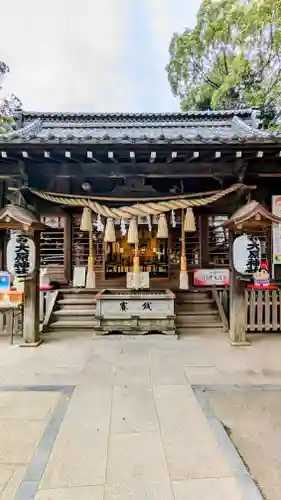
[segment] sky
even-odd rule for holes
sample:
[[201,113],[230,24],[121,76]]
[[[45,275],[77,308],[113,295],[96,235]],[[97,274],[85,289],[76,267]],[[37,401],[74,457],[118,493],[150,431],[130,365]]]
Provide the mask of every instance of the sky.
[[165,67],[168,61],[168,47],[172,34],[194,25],[201,0],[49,0],[44,2],[36,0],[0,0],[1,29],[0,34],[0,59],[10,66],[10,73],[0,94],[15,93],[22,101],[25,110],[48,111],[131,112],[166,112],[179,110],[179,100],[173,97],[168,82]]

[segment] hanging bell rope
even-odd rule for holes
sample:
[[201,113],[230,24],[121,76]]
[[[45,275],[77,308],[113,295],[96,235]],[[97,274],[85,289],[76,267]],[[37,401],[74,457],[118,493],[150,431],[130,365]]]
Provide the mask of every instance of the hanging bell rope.
[[127,241],[130,245],[131,244],[137,245],[139,240],[138,235],[138,230],[137,221],[135,217],[130,220],[130,222],[128,232]]
[[168,237],[168,227],[166,218],[165,214],[160,214],[159,221],[158,219],[158,224],[157,239],[167,239]]
[[114,222],[112,218],[108,218],[106,221],[105,231],[104,236],[104,241],[108,243],[114,243],[116,240],[116,236],[115,231]]
[[92,214],[90,208],[86,207],[84,207],[81,219],[80,228],[81,231],[86,232],[90,232],[92,229]]
[[186,210],[184,224],[184,231],[187,232],[195,232],[196,230],[196,226],[194,212],[192,208],[190,207],[189,206]]

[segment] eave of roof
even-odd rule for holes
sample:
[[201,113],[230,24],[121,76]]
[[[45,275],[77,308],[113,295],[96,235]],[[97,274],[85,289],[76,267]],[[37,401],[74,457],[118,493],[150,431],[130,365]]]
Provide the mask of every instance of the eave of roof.
[[239,145],[244,144],[268,144],[281,143],[281,135],[259,129],[256,122],[257,115],[253,116],[253,110],[247,109],[240,110],[192,111],[185,113],[48,113],[25,112],[22,116],[23,127],[8,133],[0,135],[0,143],[7,143],[20,144],[24,143],[35,144],[98,144],[172,144],[176,145],[225,144]]

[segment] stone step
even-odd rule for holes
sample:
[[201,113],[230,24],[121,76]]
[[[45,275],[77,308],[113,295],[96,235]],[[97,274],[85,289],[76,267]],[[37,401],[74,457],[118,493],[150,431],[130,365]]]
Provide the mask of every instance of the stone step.
[[93,305],[93,307],[96,303],[96,301],[94,298],[90,298],[84,297],[86,298],[82,298],[78,297],[80,298],[72,298],[64,299],[66,298],[60,299],[56,303],[60,306],[79,306],[77,307],[84,306],[88,306]]
[[183,298],[176,296],[176,298],[175,302],[178,304],[198,304],[200,305],[215,304],[215,301],[211,298],[204,298],[198,297],[200,298],[194,299],[192,296],[191,298],[187,297],[183,297]]
[[190,325],[186,327],[182,326],[176,327],[176,334],[180,336],[190,335],[194,335],[203,334],[201,335],[208,334],[212,334],[219,333],[223,332],[223,327],[219,325],[214,326]]
[[61,301],[67,301],[69,304],[80,303],[81,300],[81,303],[90,303],[95,301],[95,296],[93,295],[84,296],[76,295],[68,296],[70,295],[59,295],[57,302]]
[[203,325],[208,327],[211,326],[221,325],[221,321],[219,317],[220,316],[215,316],[209,315],[211,316],[203,315],[204,316],[196,315],[188,315],[178,316],[177,314],[176,319],[176,325],[183,326],[198,325],[199,327]]
[[83,320],[83,317],[93,316],[94,318],[95,314],[95,309],[58,309],[60,310],[56,310],[52,313],[55,317],[62,316],[74,316],[82,320]]
[[198,293],[199,294],[194,294],[190,293],[192,294],[176,294],[176,302],[187,303],[210,303],[215,301],[209,296],[211,295]]
[[94,295],[100,291],[99,289],[95,288],[96,289],[78,288],[62,288],[64,289],[60,289],[60,293],[65,294],[75,295],[76,294],[82,295],[85,294],[90,294]]
[[219,312],[215,309],[205,310],[205,309],[200,311],[200,313],[195,311],[181,310],[176,309],[176,315],[179,316],[192,316],[197,318],[199,315],[199,317],[206,316],[211,316],[211,317],[215,316],[219,316],[218,313]]
[[180,310],[185,311],[212,311],[213,309],[217,309],[217,304],[214,302],[208,302],[204,303],[198,302],[176,302],[175,304],[175,308],[180,311]]
[[91,329],[95,329],[97,325],[96,321],[94,320],[83,321],[79,320],[73,321],[75,320],[60,320],[52,322],[48,327],[48,330],[64,329],[68,329],[72,331],[74,330],[81,331],[79,330]]

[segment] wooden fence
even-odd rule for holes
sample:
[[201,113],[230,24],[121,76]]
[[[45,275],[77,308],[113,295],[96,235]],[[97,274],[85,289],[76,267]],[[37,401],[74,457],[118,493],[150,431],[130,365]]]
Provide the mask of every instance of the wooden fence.
[[281,331],[281,290],[246,290],[245,294],[245,298],[247,306],[247,327],[248,331]]
[[[277,332],[281,332],[281,289],[279,290],[245,290],[246,328],[248,332],[264,332],[268,331]],[[229,325],[229,288],[222,288],[217,287],[217,294]]]

